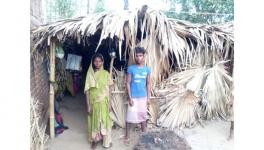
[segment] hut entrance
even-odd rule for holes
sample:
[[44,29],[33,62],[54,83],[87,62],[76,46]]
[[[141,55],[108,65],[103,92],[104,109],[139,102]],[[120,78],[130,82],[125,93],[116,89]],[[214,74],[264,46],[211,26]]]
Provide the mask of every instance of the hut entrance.
[[[86,75],[93,55],[96,53],[100,53],[104,56],[104,69],[110,72],[110,66],[111,58],[109,54],[114,51],[117,57],[114,61],[113,66],[118,70],[125,68],[127,64],[125,60],[120,60],[117,48],[114,40],[107,39],[102,41],[101,45],[98,48],[97,52],[96,52],[97,44],[99,40],[100,34],[96,34],[89,39],[89,45],[85,45],[81,43],[72,42],[76,40],[67,39],[62,42],[56,44],[56,54],[61,52],[59,52],[60,47],[63,50],[64,56],[63,58],[56,57],[55,73],[55,81],[57,84],[57,90],[55,87],[55,134],[58,135],[62,133],[65,129],[70,128],[64,134],[68,132],[77,134],[78,133],[83,134],[77,137],[83,138],[79,140],[87,139],[82,137],[87,136],[87,124],[86,101],[84,91]],[[63,122],[57,118],[57,114],[63,117]],[[67,136],[62,136],[65,137],[72,138]]]

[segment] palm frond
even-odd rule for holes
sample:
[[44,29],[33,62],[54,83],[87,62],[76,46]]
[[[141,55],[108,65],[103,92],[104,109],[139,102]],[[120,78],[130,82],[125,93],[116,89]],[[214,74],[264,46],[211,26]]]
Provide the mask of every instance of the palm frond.
[[200,119],[200,107],[198,103],[200,99],[194,96],[194,92],[187,90],[186,91],[180,94],[179,93],[175,94],[173,98],[167,103],[165,103],[160,107],[161,111],[160,112],[160,116],[158,119],[158,125],[172,129],[176,128],[193,127]]
[[222,62],[215,64],[213,67],[208,69],[205,73],[206,78],[204,80],[204,86],[201,86],[201,87],[203,94],[202,103],[202,107],[204,114],[205,119],[209,119],[220,118],[226,119],[227,113],[227,104],[226,102],[231,92],[231,86],[233,86],[233,81],[232,77],[230,77],[224,68],[224,66]]

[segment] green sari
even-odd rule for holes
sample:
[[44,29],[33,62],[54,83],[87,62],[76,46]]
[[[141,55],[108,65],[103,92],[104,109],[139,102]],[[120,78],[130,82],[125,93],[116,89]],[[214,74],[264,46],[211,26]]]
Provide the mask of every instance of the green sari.
[[91,64],[88,71],[86,79],[85,88],[84,92],[89,91],[89,99],[90,105],[92,109],[92,114],[88,116],[88,138],[89,142],[98,141],[102,139],[103,139],[103,146],[108,147],[110,146],[111,140],[111,136],[112,120],[110,119],[109,104],[110,106],[109,97],[109,87],[112,83],[111,77],[110,76],[108,72],[102,68],[94,73],[93,69]]

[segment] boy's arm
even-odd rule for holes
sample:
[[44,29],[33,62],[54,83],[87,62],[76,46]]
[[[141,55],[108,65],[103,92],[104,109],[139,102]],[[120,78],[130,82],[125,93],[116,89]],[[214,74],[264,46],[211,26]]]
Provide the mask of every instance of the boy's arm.
[[130,106],[131,104],[131,100],[132,102],[131,97],[131,91],[130,87],[131,81],[131,74],[128,73],[127,76],[127,85],[128,99]]
[[146,84],[147,88],[147,101],[149,102],[150,101],[151,93],[151,85],[150,74],[148,74],[147,77],[147,86]]

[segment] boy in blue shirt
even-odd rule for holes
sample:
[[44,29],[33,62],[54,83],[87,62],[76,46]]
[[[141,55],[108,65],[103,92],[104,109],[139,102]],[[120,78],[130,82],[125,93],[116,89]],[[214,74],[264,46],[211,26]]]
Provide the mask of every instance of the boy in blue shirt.
[[135,50],[135,58],[136,64],[128,67],[127,75],[127,79],[128,101],[129,105],[128,106],[126,121],[126,127],[125,144],[128,145],[129,143],[129,133],[130,123],[141,123],[141,128],[142,132],[146,132],[147,124],[146,122],[147,118],[147,107],[149,106],[150,92],[150,75],[151,71],[149,67],[147,67],[144,63],[145,52],[144,48],[140,47],[136,47]]

